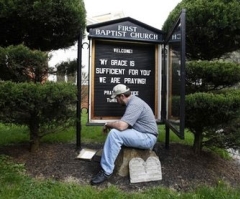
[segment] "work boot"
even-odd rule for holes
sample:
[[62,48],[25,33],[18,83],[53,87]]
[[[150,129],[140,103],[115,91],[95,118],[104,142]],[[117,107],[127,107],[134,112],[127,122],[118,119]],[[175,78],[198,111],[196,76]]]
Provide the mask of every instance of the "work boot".
[[104,171],[104,170],[101,169],[91,180],[90,183],[92,185],[96,185],[101,183],[105,181],[109,178],[110,178],[111,175],[107,175]]

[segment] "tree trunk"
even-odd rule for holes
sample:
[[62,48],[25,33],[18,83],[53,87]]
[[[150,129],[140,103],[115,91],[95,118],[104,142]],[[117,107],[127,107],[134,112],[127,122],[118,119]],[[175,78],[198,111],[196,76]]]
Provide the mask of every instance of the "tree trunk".
[[38,150],[39,148],[40,143],[40,139],[41,137],[39,135],[39,124],[37,118],[33,116],[30,122],[29,128],[30,130],[30,152],[34,152]]
[[40,141],[40,137],[37,135],[32,135],[32,134],[31,132],[30,146],[30,152],[35,152],[39,149]]
[[196,154],[200,154],[202,149],[202,147],[203,137],[202,132],[196,132],[198,133],[194,134],[194,140],[193,149],[195,153]]

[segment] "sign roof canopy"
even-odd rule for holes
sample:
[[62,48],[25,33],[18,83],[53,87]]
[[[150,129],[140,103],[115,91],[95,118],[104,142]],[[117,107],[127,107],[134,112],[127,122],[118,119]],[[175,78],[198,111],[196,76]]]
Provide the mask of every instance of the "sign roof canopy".
[[126,18],[122,18],[105,22],[94,24],[87,26],[87,32],[89,32],[89,38],[96,38],[121,40],[142,41],[148,42],[151,43],[163,43],[164,33],[164,32],[160,30],[141,22],[130,17],[124,17]]

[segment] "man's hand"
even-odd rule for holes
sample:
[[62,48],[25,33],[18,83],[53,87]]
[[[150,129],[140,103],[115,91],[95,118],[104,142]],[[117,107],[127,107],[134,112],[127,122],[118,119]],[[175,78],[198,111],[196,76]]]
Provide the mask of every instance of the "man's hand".
[[106,122],[102,129],[102,133],[105,134],[107,134],[108,133],[110,129],[106,124]]

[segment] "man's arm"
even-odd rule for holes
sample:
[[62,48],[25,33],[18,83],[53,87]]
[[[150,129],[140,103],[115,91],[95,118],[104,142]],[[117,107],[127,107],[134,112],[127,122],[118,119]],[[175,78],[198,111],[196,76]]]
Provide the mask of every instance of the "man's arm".
[[105,123],[105,126],[108,128],[114,128],[120,131],[122,131],[128,128],[129,126],[129,124],[123,121],[119,120],[118,121],[110,122]]

